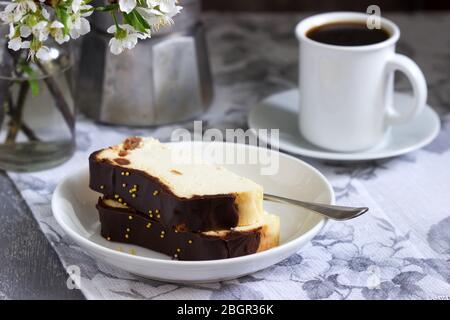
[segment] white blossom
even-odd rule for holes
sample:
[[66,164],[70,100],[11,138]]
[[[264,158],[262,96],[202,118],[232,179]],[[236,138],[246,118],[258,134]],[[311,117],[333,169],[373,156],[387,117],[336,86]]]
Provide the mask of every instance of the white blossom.
[[126,49],[131,49],[135,47],[139,39],[144,39],[148,37],[148,35],[143,34],[135,30],[132,26],[124,24],[125,25],[119,25],[119,29],[114,25],[108,28],[107,32],[114,34],[114,37],[110,40],[109,44],[111,53],[117,55],[122,53]]
[[[94,9],[91,5],[87,5],[88,0],[60,0],[47,7],[46,0],[11,0],[0,13],[0,21],[10,25],[10,32],[8,36],[8,47],[12,50],[28,49],[28,57],[46,60],[54,58],[55,50],[45,45],[50,36],[59,44],[67,42],[71,39],[76,39],[90,32],[92,27],[86,18],[92,14]],[[173,24],[173,17],[181,11],[182,7],[178,6],[176,0],[118,0],[118,8],[115,13],[124,16],[136,10],[146,21],[148,25],[134,20],[127,24],[109,27],[108,32],[114,34],[109,43],[110,49],[113,54],[120,54],[125,50],[134,48],[139,40],[150,37],[151,30],[156,30],[164,25]],[[54,10],[63,10],[67,19],[59,21],[53,18]],[[143,25],[149,29],[143,30]]]
[[138,7],[136,10],[138,11],[151,27],[152,26],[159,24],[161,20],[162,14],[161,12],[155,9],[149,8]]
[[[88,5],[82,5],[79,11],[71,16],[71,18],[68,23],[70,31],[70,36],[72,39],[76,39],[90,32],[91,29],[89,21],[85,18],[92,14],[91,10],[92,6]],[[82,10],[87,12],[85,12],[81,13]]]
[[154,8],[158,7],[161,12],[168,15],[172,17],[181,11],[182,7],[181,6],[177,6],[177,1],[175,0],[147,0],[146,2],[148,7],[153,9]]
[[26,13],[28,11],[35,12],[37,11],[37,7],[34,1],[30,0],[19,0],[17,1],[12,3],[12,4],[16,4],[16,10],[21,11]]
[[31,29],[34,36],[36,38],[41,42],[47,41],[49,33],[49,29],[47,28],[48,22],[43,20],[42,20],[32,27],[32,29]]
[[50,26],[50,33],[54,38],[57,43],[60,44],[67,42],[70,40],[70,37],[64,33],[64,26],[61,22],[57,21],[54,21]]
[[31,35],[32,31],[30,27],[26,25],[22,25],[19,30],[20,34],[20,35],[22,38],[26,38]]
[[17,51],[21,49],[22,45],[22,39],[20,37],[17,37],[10,39],[8,43],[8,48],[14,51]]
[[176,5],[176,1],[160,1],[159,7],[160,11],[171,18],[177,14],[181,11],[182,7]]
[[82,17],[78,17],[78,18],[74,20],[71,24],[70,31],[70,35],[72,39],[76,39],[83,35],[84,35],[90,32],[90,26],[89,22],[86,18]]
[[22,0],[19,2],[19,6],[21,6],[25,11],[27,10],[31,10],[32,12],[36,12],[37,8],[37,7],[34,1],[30,0]]
[[72,3],[71,8],[74,13],[76,13],[80,11],[81,6],[84,1],[82,0],[73,0]]
[[19,34],[17,34],[16,30],[13,24],[10,24],[9,27],[9,33],[8,38],[10,39],[8,43],[8,48],[12,50],[17,51],[21,49],[22,47],[22,39]]
[[14,10],[16,6],[15,3],[9,3],[5,8],[0,14],[0,18],[4,23],[8,23],[9,24],[17,22],[21,20],[23,16],[23,13],[19,12],[17,12]]
[[174,22],[173,17],[181,11],[182,7],[176,5],[176,1],[172,0],[147,0],[147,4],[148,8],[140,7],[137,8],[138,11],[152,28],[154,31],[165,25],[172,25]]
[[29,11],[33,12],[33,13],[37,11],[37,7],[33,0],[19,0],[18,1],[9,3],[5,8],[0,17],[5,23],[15,23],[20,21]]
[[119,0],[119,5],[120,11],[127,13],[130,13],[136,6],[137,5],[136,0]]
[[19,36],[16,37],[10,38],[10,40],[8,42],[8,48],[14,51],[17,51],[21,49],[29,48],[30,41],[23,41],[21,37]]
[[166,4],[171,5],[175,5],[177,1],[175,0],[146,0],[147,5],[150,7],[155,7],[160,6]]
[[50,15],[47,10],[43,7],[41,10],[41,13],[44,18],[44,19],[48,20],[50,19]]
[[43,61],[48,61],[54,59],[56,59],[58,56],[58,52],[57,50],[53,48],[49,48],[45,46],[42,46],[37,50],[36,55],[37,58]]

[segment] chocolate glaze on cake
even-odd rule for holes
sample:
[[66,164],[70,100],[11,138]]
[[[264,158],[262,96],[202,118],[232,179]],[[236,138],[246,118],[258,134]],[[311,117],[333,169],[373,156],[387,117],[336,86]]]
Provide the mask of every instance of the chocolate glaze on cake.
[[101,235],[109,241],[128,243],[140,246],[166,254],[180,260],[210,260],[231,258],[251,254],[278,245],[277,229],[271,234],[266,230],[267,226],[262,225],[243,231],[228,230],[226,231],[199,233],[185,232],[166,227],[161,222],[131,208],[110,206],[104,199],[99,199],[97,206],[101,224]]
[[153,218],[164,223],[165,225],[195,232],[222,229],[229,229],[237,226],[239,218],[233,195],[197,196],[187,199],[178,197],[157,179],[140,170],[122,168],[107,158],[100,161],[95,157],[99,151],[92,154],[89,159],[90,169],[90,188],[120,202],[127,204],[140,212],[144,212]]

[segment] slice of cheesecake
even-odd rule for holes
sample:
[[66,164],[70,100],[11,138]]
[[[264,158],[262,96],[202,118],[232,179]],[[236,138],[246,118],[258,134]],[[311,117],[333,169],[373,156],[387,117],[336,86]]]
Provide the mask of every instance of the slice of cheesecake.
[[251,254],[269,249],[278,245],[279,241],[279,230],[280,226],[278,216],[263,213],[261,221],[253,225],[233,228],[229,230],[211,231],[197,233],[182,231],[172,228],[168,228],[159,221],[111,199],[99,199],[97,206],[101,224],[101,235],[108,240],[118,242],[133,244],[166,254],[178,260],[211,260],[231,258]]
[[126,139],[123,143],[93,153],[89,158],[90,166],[90,188],[146,214],[151,218],[158,220],[167,226],[172,226],[181,231],[190,231],[194,232],[227,229],[242,226],[254,225],[259,222],[264,214],[263,205],[263,190],[261,186],[246,178],[239,176],[220,166],[209,164],[195,157],[195,161],[188,162],[178,161],[177,154],[167,146],[152,138],[133,137]]

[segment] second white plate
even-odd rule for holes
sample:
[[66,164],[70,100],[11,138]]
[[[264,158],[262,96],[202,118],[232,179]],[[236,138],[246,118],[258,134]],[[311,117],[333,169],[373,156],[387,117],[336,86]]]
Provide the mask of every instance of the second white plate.
[[[299,91],[295,89],[272,95],[255,106],[249,113],[248,124],[251,129],[280,129],[279,143],[271,141],[273,147],[298,155],[325,160],[348,161],[362,161],[386,158],[397,156],[419,149],[432,142],[439,132],[440,128],[440,120],[435,111],[428,105],[420,115],[409,123],[393,126],[382,142],[373,148],[359,152],[342,153],[325,150],[313,145],[304,139],[299,132],[298,125]],[[395,93],[394,99],[396,108],[400,110],[410,108],[412,99],[409,95],[402,93]],[[260,135],[260,139],[267,143],[264,135]]]

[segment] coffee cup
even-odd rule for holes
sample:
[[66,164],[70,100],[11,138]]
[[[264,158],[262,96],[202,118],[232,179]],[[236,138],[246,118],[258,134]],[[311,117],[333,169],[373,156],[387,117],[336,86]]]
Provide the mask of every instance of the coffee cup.
[[[379,17],[379,28],[369,29],[367,23],[368,15],[360,13],[346,12],[337,12],[314,15],[300,22],[296,28],[296,35],[300,43],[299,82],[300,96],[299,125],[302,136],[313,144],[326,149],[341,152],[353,152],[368,149],[375,146],[382,141],[392,126],[410,121],[424,109],[427,96],[427,87],[423,73],[412,59],[395,52],[400,35],[399,29],[392,21]],[[402,72],[411,83],[413,94],[411,106],[406,112],[399,112],[394,105],[394,71]]]

